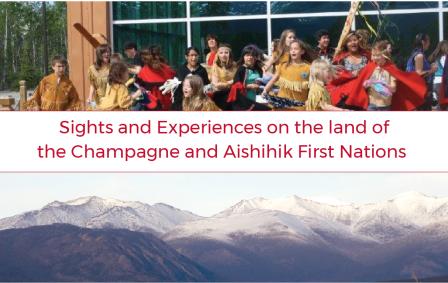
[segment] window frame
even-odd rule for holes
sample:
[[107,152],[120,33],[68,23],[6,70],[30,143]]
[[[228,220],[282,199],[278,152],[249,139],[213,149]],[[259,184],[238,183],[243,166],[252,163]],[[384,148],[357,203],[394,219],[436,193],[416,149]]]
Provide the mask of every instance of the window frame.
[[[187,31],[187,44],[186,48],[192,45],[192,34],[191,25],[193,22],[242,20],[259,19],[263,19],[267,20],[267,32],[267,46],[270,47],[272,40],[272,19],[308,17],[322,17],[343,16],[347,16],[348,12],[343,11],[335,12],[321,12],[303,13],[281,14],[271,14],[271,0],[265,0],[266,4],[266,13],[262,15],[219,16],[203,17],[191,17],[191,2],[198,2],[200,1],[189,0],[185,0],[186,6],[186,18],[147,19],[131,20],[114,20],[112,17],[110,27],[111,40],[113,43],[113,25],[118,24],[148,24],[167,23],[182,22],[186,23]],[[432,8],[402,9],[383,10],[382,15],[405,14],[432,13],[438,13],[439,21],[439,41],[444,40],[444,13],[448,12],[448,7],[443,7],[443,0],[438,1],[438,7]],[[378,15],[378,11],[370,10],[361,12],[365,15]],[[113,3],[110,4],[110,14],[113,18]],[[356,21],[353,21],[352,29],[356,29]],[[269,55],[271,55],[271,50],[268,48]],[[244,1],[234,1],[237,2],[246,2]],[[284,1],[275,1],[279,3]]]

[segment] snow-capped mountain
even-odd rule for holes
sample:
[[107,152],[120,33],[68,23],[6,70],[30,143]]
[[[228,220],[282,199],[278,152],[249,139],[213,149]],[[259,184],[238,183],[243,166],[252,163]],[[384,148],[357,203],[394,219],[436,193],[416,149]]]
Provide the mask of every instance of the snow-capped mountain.
[[202,219],[179,226],[165,236],[168,239],[187,237],[205,237],[228,241],[231,234],[240,233],[262,235],[276,234],[280,232],[298,237],[309,238],[312,234],[317,239],[316,235],[323,233],[328,234],[336,234],[340,237],[349,238],[354,238],[360,241],[372,241],[378,243],[385,243],[406,235],[428,225],[448,220],[448,198],[437,198],[414,192],[401,194],[390,200],[374,204],[354,205],[332,205],[320,203],[295,196],[277,199],[256,198],[242,201],[210,218]]
[[53,202],[40,209],[0,220],[0,229],[18,228],[56,223],[64,223],[89,228],[123,228],[128,230],[153,232],[181,254],[195,261],[222,281],[386,281],[413,278],[415,273],[420,278],[434,278],[448,274],[448,198],[437,198],[414,192],[408,192],[382,202],[358,205],[352,204],[331,205],[295,196],[285,198],[273,199],[256,198],[239,202],[233,206],[211,217],[200,217],[164,204],[149,205],[139,202],[130,202],[94,197],[87,197],[65,202]]
[[267,199],[259,198],[244,200],[212,217],[190,222],[177,226],[162,237],[173,247],[213,272],[224,281],[374,281],[407,280],[416,276],[423,278],[442,276],[448,274],[448,257],[445,253],[448,249],[448,198],[434,198],[419,193],[411,192],[402,194],[383,202],[360,205],[331,205],[305,199],[296,196],[278,199]]
[[47,225],[57,223],[64,223],[89,228],[121,228],[133,231],[146,231],[161,234],[168,232],[177,225],[191,221],[201,219],[201,217],[187,211],[180,210],[165,204],[160,204],[151,205],[140,202],[129,201],[123,201],[112,199],[107,199],[93,196],[91,197],[84,197],[65,202],[56,201],[47,205],[40,210],[32,211],[6,218],[0,220],[0,230],[15,228],[24,228],[32,226]]

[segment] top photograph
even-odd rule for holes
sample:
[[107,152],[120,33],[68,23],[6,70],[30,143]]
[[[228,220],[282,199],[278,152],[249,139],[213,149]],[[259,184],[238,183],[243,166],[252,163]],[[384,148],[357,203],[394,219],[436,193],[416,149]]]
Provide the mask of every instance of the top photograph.
[[116,2],[96,1],[0,2],[0,110],[9,111],[443,111],[448,110],[448,39],[448,1],[185,1],[148,1]]

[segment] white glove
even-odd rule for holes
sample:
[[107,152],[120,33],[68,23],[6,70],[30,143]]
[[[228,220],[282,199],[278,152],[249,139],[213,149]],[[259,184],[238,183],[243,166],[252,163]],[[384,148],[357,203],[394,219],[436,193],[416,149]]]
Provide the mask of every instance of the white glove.
[[176,76],[175,78],[167,80],[163,85],[158,88],[162,91],[163,96],[164,95],[165,95],[169,92],[174,93],[178,87],[182,82],[178,80],[178,79]]

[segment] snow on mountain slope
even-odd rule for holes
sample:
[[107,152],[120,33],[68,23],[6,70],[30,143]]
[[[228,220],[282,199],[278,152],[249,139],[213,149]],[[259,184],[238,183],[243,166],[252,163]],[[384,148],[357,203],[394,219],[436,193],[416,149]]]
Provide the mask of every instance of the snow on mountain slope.
[[106,227],[123,228],[135,231],[148,231],[163,234],[168,239],[191,237],[203,237],[227,241],[231,241],[232,235],[240,234],[289,237],[304,241],[324,240],[330,243],[340,243],[342,239],[364,243],[386,243],[407,235],[431,224],[448,221],[448,198],[436,198],[413,192],[401,194],[384,202],[359,205],[330,205],[294,196],[285,198],[274,199],[256,198],[242,201],[210,218],[203,218],[164,204],[149,205],[139,202],[132,202],[94,197],[85,197],[65,202],[55,201],[37,211],[33,211],[0,220],[0,229],[17,228],[58,223],[65,223],[90,228],[101,228]]
[[267,235],[277,237],[288,237],[300,241],[319,241],[319,236],[300,219],[293,215],[278,211],[258,210],[254,210],[243,214],[235,214],[224,217],[212,217],[190,222],[189,225],[180,225],[165,235],[164,239],[168,240],[176,238],[189,237],[198,237],[221,240],[227,242],[231,242],[233,237],[241,234],[259,236],[263,236]]
[[170,206],[162,204],[149,205],[139,202],[131,202],[95,197],[85,197],[65,202],[56,201],[47,205],[40,210],[32,211],[0,220],[0,230],[12,228],[22,228],[40,225],[47,225],[57,223],[62,223],[91,228],[102,228],[107,227],[128,229],[134,231],[143,231],[156,232],[162,234],[170,230],[175,226],[187,222],[202,218],[189,212],[180,210]]
[[[268,234],[270,225],[275,227],[277,223],[288,226],[283,230],[294,235],[307,231],[304,235],[310,235],[309,231],[319,234],[333,235],[339,238],[350,238],[358,241],[384,243],[406,235],[430,224],[448,220],[448,198],[441,198],[429,197],[420,193],[411,192],[401,194],[390,200],[374,204],[354,205],[334,205],[324,204],[294,196],[285,198],[273,199],[256,198],[239,202],[233,206],[217,214],[212,218],[187,223],[166,235],[169,240],[178,237],[215,237],[221,240],[228,240],[231,233],[239,232]],[[284,212],[280,215],[290,215],[290,220],[301,224],[301,230],[294,230],[291,222],[285,223],[281,220],[268,217],[253,217],[255,215],[261,215],[263,211],[276,212]],[[240,221],[244,220],[253,224],[244,226]],[[247,219],[253,216],[252,223]]]

